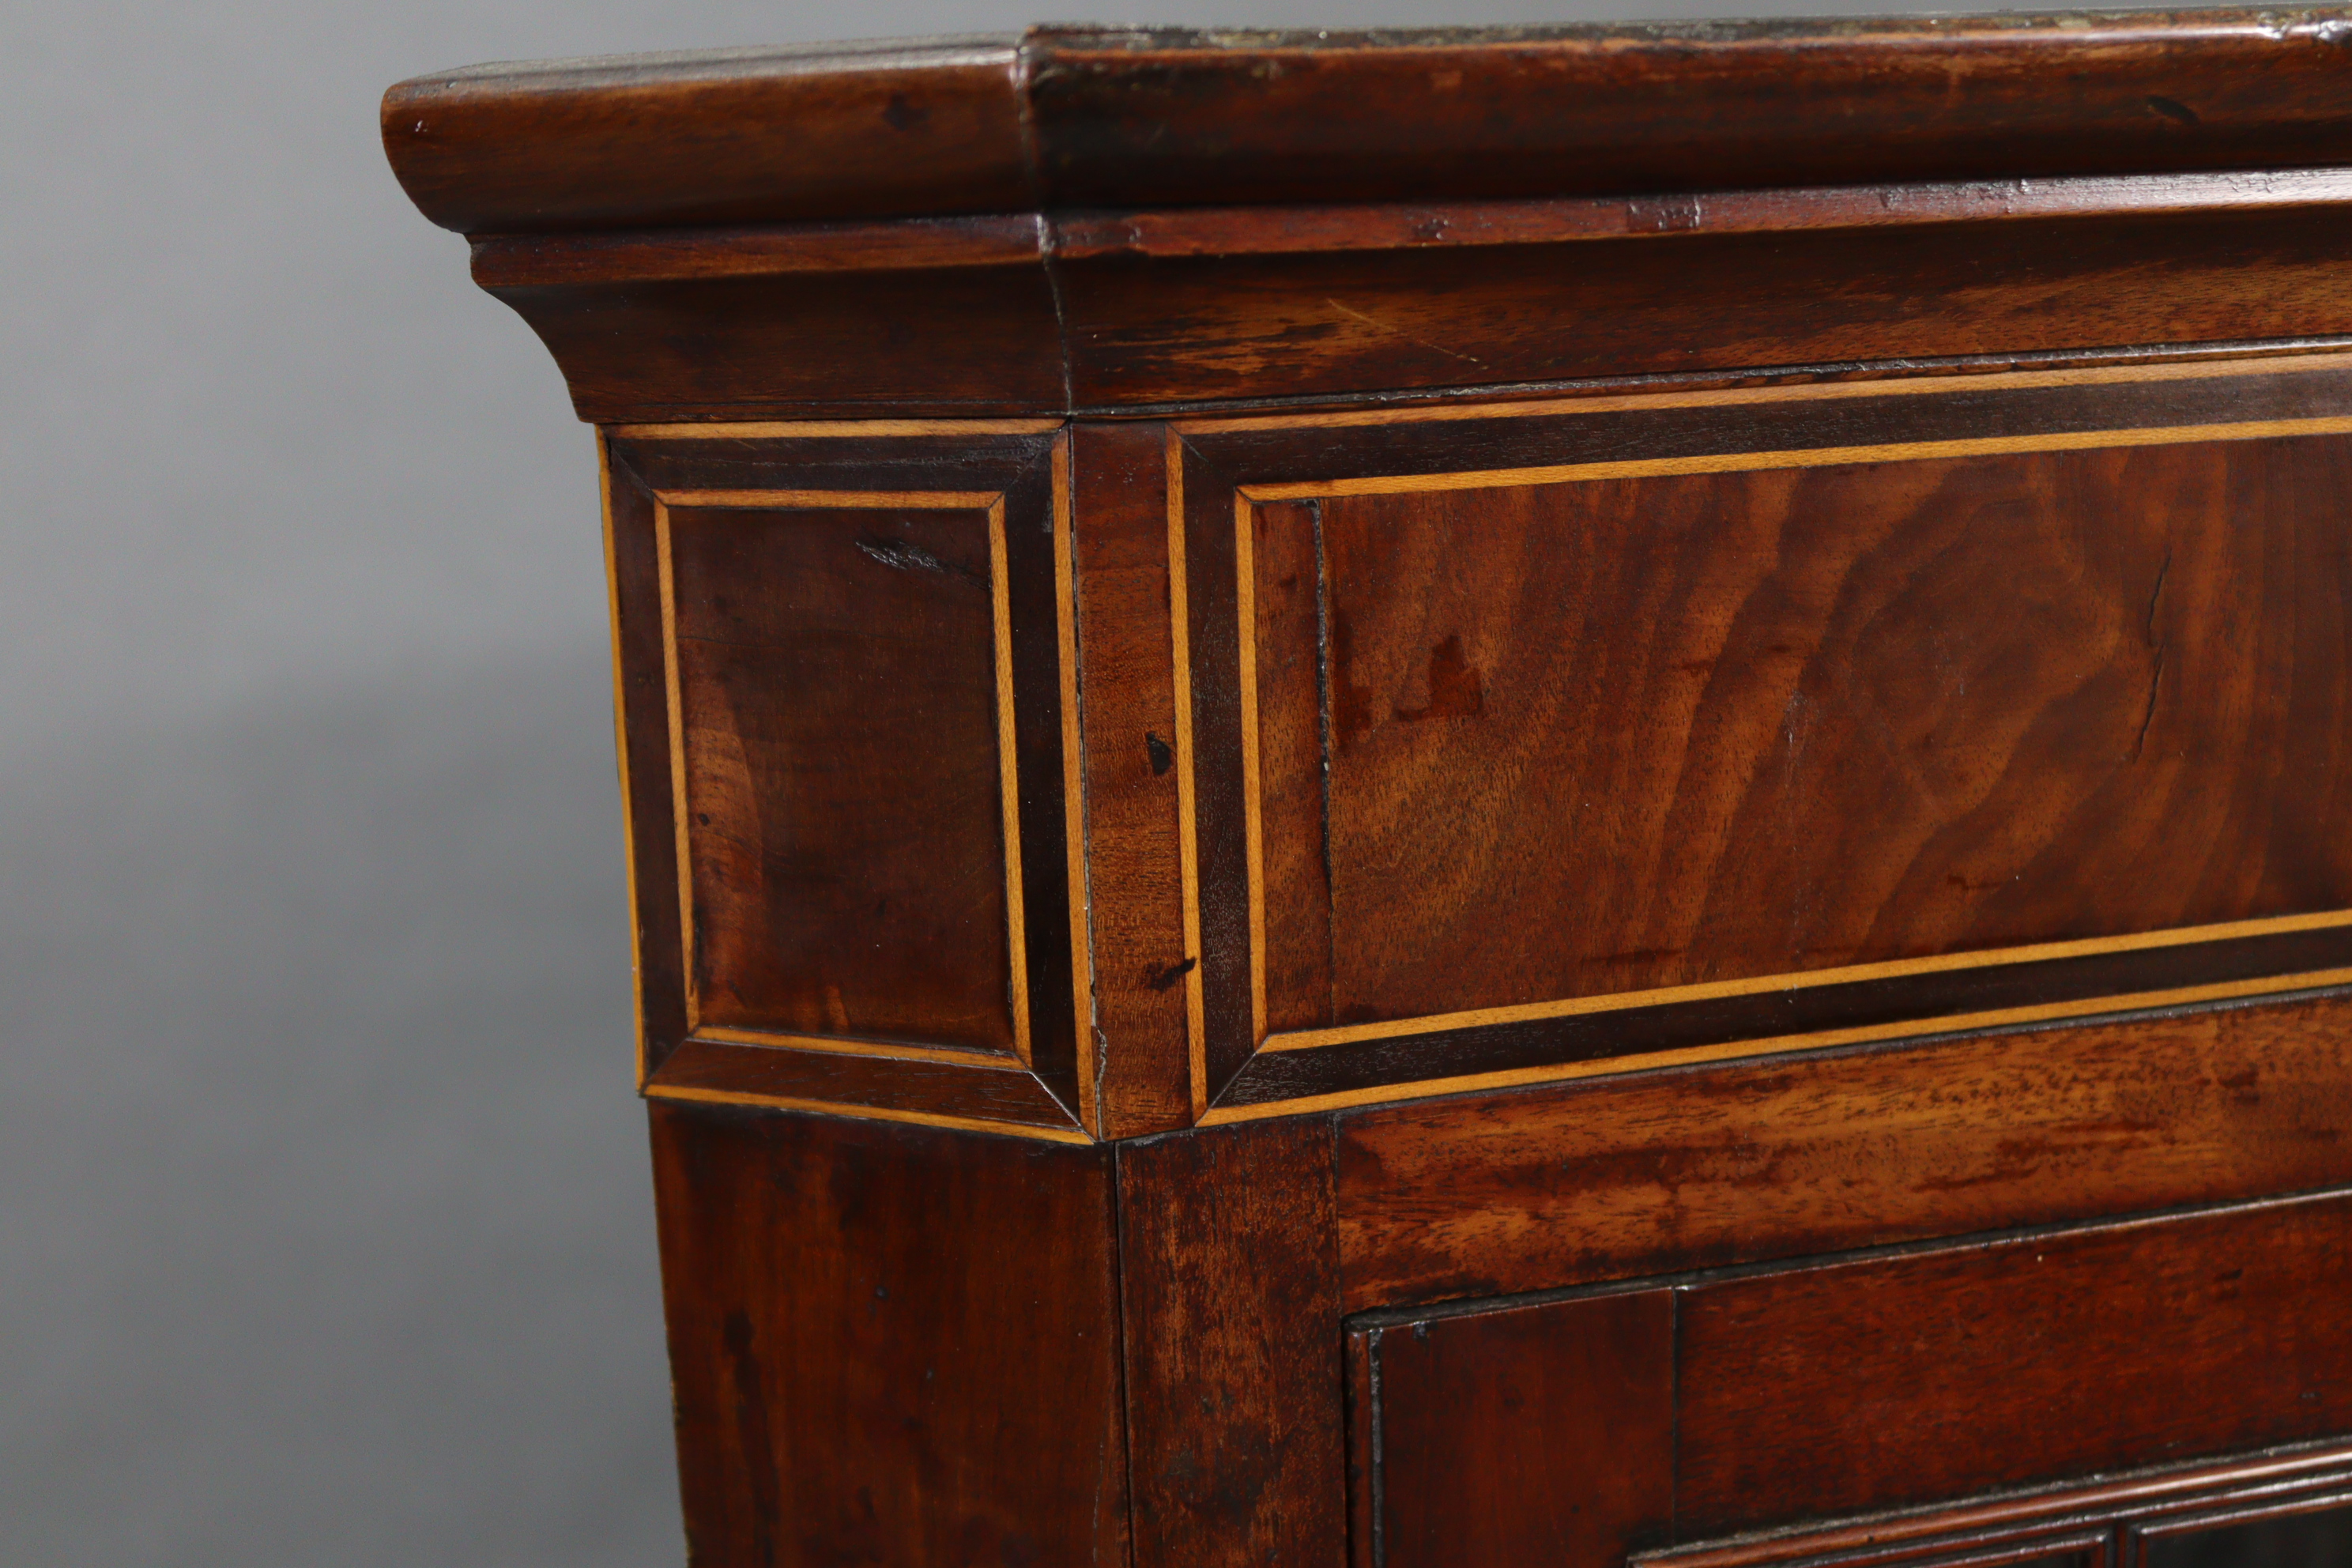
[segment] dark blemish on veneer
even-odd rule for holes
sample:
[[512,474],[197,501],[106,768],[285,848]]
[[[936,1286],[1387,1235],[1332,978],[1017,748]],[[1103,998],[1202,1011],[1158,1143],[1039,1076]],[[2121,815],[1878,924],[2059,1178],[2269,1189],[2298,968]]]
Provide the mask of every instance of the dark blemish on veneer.
[[1396,708],[1392,710],[1395,719],[1409,722],[1430,719],[1475,717],[1483,711],[1483,691],[1479,671],[1466,664],[1459,634],[1449,636],[1431,652],[1428,673],[1429,702],[1419,709]]
[[922,572],[944,577],[957,578],[983,588],[988,585],[984,577],[966,565],[946,560],[908,542],[863,535],[855,542],[859,552],[882,565],[896,570]]
[[1178,964],[1154,969],[1148,973],[1147,983],[1153,992],[1165,992],[1198,965],[1198,956],[1190,956]]
[[2180,124],[2194,125],[2200,123],[2200,119],[2193,110],[2176,100],[2161,96],[2150,95],[2146,100],[2146,104],[2153,111]]
[[1152,772],[1155,776],[1164,775],[1173,764],[1174,753],[1171,745],[1155,733],[1148,731],[1144,739]]

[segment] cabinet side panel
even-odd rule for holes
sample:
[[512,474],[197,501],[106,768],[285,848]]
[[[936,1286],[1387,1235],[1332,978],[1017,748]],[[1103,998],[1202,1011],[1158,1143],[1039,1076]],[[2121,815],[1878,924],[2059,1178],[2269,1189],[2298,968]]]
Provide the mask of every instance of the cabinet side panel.
[[1328,1121],[1318,1118],[1274,1121],[1229,1131],[1187,1133],[1121,1147],[1118,1156],[1122,1289],[1137,1519],[1136,1568],[1235,1568],[1274,1563],[1307,1568],[1339,1568],[1346,1552],[1344,1383]]
[[1123,1564],[1126,1455],[1119,1410],[1109,1152],[734,1108],[655,1105],[651,1121],[685,1513],[694,1568],[807,1568],[842,1563]]

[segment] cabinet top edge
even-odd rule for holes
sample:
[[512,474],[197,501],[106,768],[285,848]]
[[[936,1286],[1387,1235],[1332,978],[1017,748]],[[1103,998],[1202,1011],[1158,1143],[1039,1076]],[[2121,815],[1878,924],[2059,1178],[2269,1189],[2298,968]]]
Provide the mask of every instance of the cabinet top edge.
[[518,234],[1122,208],[1563,197],[1825,184],[2312,167],[2352,163],[2352,7],[2286,10],[2121,11],[1559,26],[1302,31],[1038,26],[1024,33],[487,65],[422,75],[391,88],[383,101],[383,142],[403,186],[431,220],[467,234]]

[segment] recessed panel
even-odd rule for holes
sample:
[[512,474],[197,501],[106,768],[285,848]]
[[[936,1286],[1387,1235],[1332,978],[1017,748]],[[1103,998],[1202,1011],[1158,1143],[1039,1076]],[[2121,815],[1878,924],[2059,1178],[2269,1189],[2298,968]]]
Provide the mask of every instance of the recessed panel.
[[2339,1568],[2352,1561],[2352,1500],[2340,1496],[2284,1510],[2264,1510],[2258,1504],[2162,1523],[2136,1532],[2139,1550],[2131,1568]]
[[673,675],[695,1023],[707,1033],[732,1030],[1001,1051],[1018,1047],[1000,733],[999,619],[991,511],[984,506],[672,506],[666,511]]
[[1677,1315],[1677,1526],[1691,1539],[1767,1526],[1796,1517],[1832,1518],[2337,1436],[2352,1429],[2352,1322],[2340,1309],[2352,1278],[2352,1203],[2340,1194],[2186,1216],[1696,1281],[1681,1292]]
[[[2352,773],[2345,732],[2352,689],[2352,444],[2321,436],[1801,464],[1543,483],[1452,481],[1257,507],[1252,525],[1262,809],[1265,1028],[1306,1030],[2330,911],[2352,902]],[[1319,828],[1313,855],[1286,841]]]

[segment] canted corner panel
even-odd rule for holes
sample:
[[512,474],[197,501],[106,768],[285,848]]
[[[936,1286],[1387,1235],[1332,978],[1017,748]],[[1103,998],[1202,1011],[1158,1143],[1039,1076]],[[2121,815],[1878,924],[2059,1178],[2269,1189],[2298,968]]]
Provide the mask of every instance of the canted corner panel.
[[1209,1120],[1686,1059],[2274,992],[2352,978],[2352,373],[2336,354],[2216,365],[2153,366],[1556,403],[1426,415],[1217,422],[1185,427],[1183,577],[1207,1058],[1223,1100]]
[[614,531],[625,723],[638,889],[641,990],[650,999],[667,984],[667,1010],[646,1007],[646,1037],[663,1043],[646,1078],[648,1091],[669,1098],[743,1100],[1079,1138],[1068,933],[1071,874],[1061,789],[1066,575],[1054,566],[1069,531],[1061,447],[1049,432],[902,426],[739,427],[614,433],[633,465],[634,511]]
[[782,1044],[808,1039],[892,1055],[934,1049],[1029,1056],[1017,820],[1003,497],[985,491],[657,491],[656,504],[689,1029],[706,1038]]

